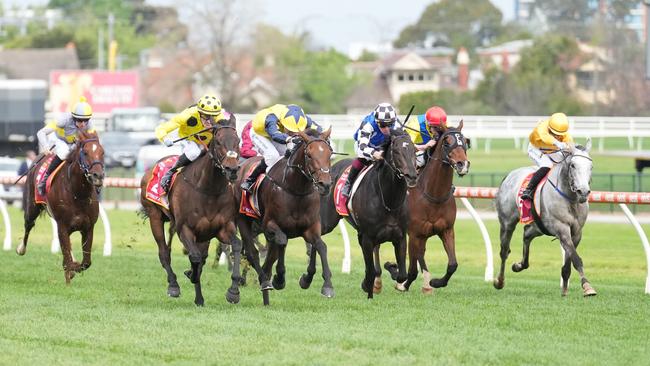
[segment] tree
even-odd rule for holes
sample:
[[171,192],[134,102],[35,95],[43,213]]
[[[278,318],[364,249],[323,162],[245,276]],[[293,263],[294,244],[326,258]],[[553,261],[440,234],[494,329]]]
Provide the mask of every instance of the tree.
[[480,115],[485,114],[494,114],[494,110],[478,99],[472,91],[461,92],[457,92],[450,90],[442,90],[437,92],[431,91],[408,93],[401,96],[397,107],[401,111],[409,111],[412,105],[416,106],[412,114],[424,114],[428,108],[434,105],[442,107],[447,113],[454,114],[476,114]]
[[397,47],[404,47],[410,44],[416,44],[424,42],[428,37],[433,36],[445,40],[450,47],[457,48],[463,46],[470,50],[489,43],[493,39],[500,34],[502,17],[502,13],[488,0],[442,0],[428,6],[415,24],[410,25],[403,29],[393,45]]

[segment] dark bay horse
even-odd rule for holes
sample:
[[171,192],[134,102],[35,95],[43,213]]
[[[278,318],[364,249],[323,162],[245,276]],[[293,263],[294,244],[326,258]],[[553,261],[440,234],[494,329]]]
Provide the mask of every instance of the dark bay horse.
[[[365,276],[361,286],[369,298],[373,298],[373,286],[377,277],[381,277],[381,269],[379,265],[378,250],[380,244],[389,241],[393,243],[399,273],[394,274],[400,282],[406,280],[406,234],[408,218],[407,201],[407,188],[415,184],[417,176],[415,165],[415,148],[409,136],[404,132],[392,131],[384,153],[384,159],[377,161],[363,179],[352,199],[352,219],[348,215],[347,220],[357,230],[359,243],[363,252],[365,267]],[[330,233],[342,218],[335,209],[333,191],[321,199],[322,234]],[[307,273],[301,280],[301,284],[308,286],[315,271],[315,253],[312,249],[310,253],[310,262]],[[331,169],[336,181],[351,163],[351,158],[337,162]]]
[[[432,290],[431,286],[438,288],[446,286],[449,280],[457,268],[457,263],[455,253],[455,240],[454,225],[457,211],[456,204],[453,194],[453,174],[454,170],[461,177],[468,173],[470,164],[466,154],[468,146],[467,141],[462,133],[463,121],[455,128],[447,127],[434,147],[428,151],[429,157],[427,163],[419,174],[416,186],[409,190],[408,199],[410,218],[408,230],[409,241],[408,245],[409,259],[408,280],[402,285],[398,284],[397,288],[401,290],[407,290],[418,274],[418,264],[423,272],[424,282],[422,291],[429,294]],[[443,278],[429,280],[430,276],[424,259],[427,239],[435,234],[441,239],[448,258],[447,271]],[[393,264],[387,263],[386,267],[395,278],[395,268]]]
[[[24,224],[25,232],[22,244],[15,251],[20,255],[25,255],[29,234],[35,224],[35,220],[45,207],[57,223],[58,236],[63,256],[63,266],[66,283],[69,283],[76,273],[86,270],[91,266],[91,254],[93,239],[93,230],[98,217],[98,193],[102,186],[104,177],[104,151],[95,132],[88,132],[80,131],[73,148],[66,159],[59,168],[60,170],[52,179],[50,190],[46,193],[47,205],[35,203],[35,177],[45,159],[34,165],[27,176],[23,196]],[[75,261],[72,255],[71,248],[70,236],[75,230],[81,233],[83,257],[82,264]]]
[[[179,172],[175,181],[168,194],[169,211],[145,198],[147,184],[151,176],[151,170],[147,171],[141,180],[141,202],[144,215],[149,218],[151,230],[158,247],[160,261],[167,274],[168,296],[177,297],[181,294],[176,275],[171,268],[171,242],[173,233],[177,232],[180,239],[188,253],[191,269],[184,273],[195,286],[195,304],[201,307],[204,303],[200,280],[202,269],[208,255],[209,241],[216,237],[222,242],[232,245],[234,258],[231,287],[227,290],[226,299],[231,303],[239,303],[240,260],[241,242],[237,239],[235,221],[237,207],[232,190],[232,183],[236,178],[238,169],[239,139],[233,122],[222,124],[212,130],[214,135],[208,147],[207,152]],[[166,220],[170,222],[170,236],[165,243],[164,224]]]
[[[260,185],[257,192],[262,217],[259,221],[240,213],[237,222],[248,259],[258,274],[265,305],[269,305],[268,290],[284,288],[286,284],[284,258],[288,238],[302,237],[306,242],[313,243],[314,248],[320,255],[322,262],[324,283],[320,294],[331,298],[334,294],[328,261],[326,244],[321,238],[321,227],[319,213],[320,201],[319,196],[329,192],[332,181],[330,173],[330,162],[332,150],[328,141],[331,129],[319,134],[314,129],[294,134],[301,140],[288,158],[283,158],[274,165]],[[265,234],[268,245],[268,251],[263,267],[259,264],[259,254],[253,243],[253,238],[260,232]],[[238,184],[245,178],[244,173],[250,170],[251,166],[259,161],[260,157],[248,159],[243,165],[236,186],[236,196],[239,203],[242,192]],[[272,283],[270,281],[273,264],[278,261]]]
[[[564,252],[564,261],[561,272],[562,282],[562,297],[568,294],[568,284],[572,265],[579,273],[584,296],[595,296],[596,292],[585,277],[582,260],[576,251],[582,237],[582,229],[587,219],[589,208],[588,200],[593,162],[589,155],[592,140],[588,140],[585,147],[570,145],[568,149],[561,151],[562,157],[549,173],[547,182],[539,190],[539,198],[540,218],[543,228],[534,222],[524,226],[522,261],[512,264],[513,272],[519,272],[529,267],[529,248],[532,240],[538,236],[547,235],[557,237]],[[517,205],[518,191],[525,176],[534,171],[530,166],[511,171],[501,184],[495,199],[500,226],[501,264],[498,276],[494,283],[495,288],[502,289],[504,285],[505,262],[510,252],[510,242],[514,231],[519,221],[519,215]]]

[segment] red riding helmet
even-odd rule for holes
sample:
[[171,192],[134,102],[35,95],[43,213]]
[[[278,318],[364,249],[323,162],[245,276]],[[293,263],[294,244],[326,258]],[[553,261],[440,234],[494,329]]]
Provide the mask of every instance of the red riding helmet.
[[441,126],[439,125],[445,126],[447,119],[447,115],[445,111],[441,107],[435,106],[428,109],[426,113],[425,118],[430,126]]

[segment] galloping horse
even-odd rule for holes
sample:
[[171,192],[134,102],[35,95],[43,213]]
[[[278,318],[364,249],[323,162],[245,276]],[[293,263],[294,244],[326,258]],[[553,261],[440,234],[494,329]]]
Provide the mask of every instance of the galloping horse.
[[[426,165],[419,174],[417,185],[409,190],[408,199],[410,218],[408,230],[409,239],[408,244],[409,259],[408,280],[402,285],[396,287],[401,290],[407,290],[418,275],[418,263],[423,273],[424,281],[422,289],[423,293],[432,293],[432,287],[445,287],[458,266],[455,254],[455,236],[454,227],[457,209],[453,195],[454,189],[452,183],[454,170],[461,177],[468,173],[470,164],[466,154],[468,143],[461,131],[463,127],[463,121],[456,128],[448,127],[443,133],[434,147],[428,151],[429,156]],[[448,258],[447,271],[443,278],[430,280],[430,276],[425,259],[426,243],[428,238],[436,234],[441,239]],[[386,267],[395,278],[395,264],[386,263]]]
[[[48,211],[57,223],[58,236],[63,256],[63,267],[67,285],[76,273],[86,270],[91,266],[91,255],[94,226],[97,220],[99,207],[97,197],[103,183],[104,173],[104,151],[95,132],[79,131],[74,147],[63,164],[59,166],[60,172],[52,177],[50,190],[46,193],[47,205],[43,204],[36,203],[35,197],[36,175],[46,159],[33,166],[26,179],[26,184],[23,194],[24,223],[25,233],[22,244],[15,250],[20,256],[25,254],[30,231],[33,227],[36,219],[42,211],[47,206]],[[71,232],[80,231],[82,242],[83,259],[81,264],[75,261],[72,256],[70,238]]]
[[[582,260],[576,251],[582,236],[582,229],[587,218],[589,206],[587,200],[590,193],[590,185],[593,162],[589,155],[592,140],[587,140],[586,146],[572,145],[566,150],[561,151],[563,159],[555,165],[548,175],[547,182],[538,190],[541,227],[535,222],[525,225],[523,239],[523,260],[512,265],[513,272],[519,272],[529,267],[529,247],[532,240],[540,235],[548,235],[558,238],[564,253],[564,261],[561,273],[562,281],[562,296],[566,296],[572,263],[580,275],[584,296],[597,295],[584,274]],[[510,252],[510,242],[519,218],[517,206],[518,192],[524,177],[531,173],[534,169],[529,166],[515,170],[508,174],[501,184],[496,197],[496,204],[500,226],[501,263],[499,275],[494,282],[495,288],[502,289],[504,285],[504,276],[505,262]]]
[[[264,304],[268,305],[268,290],[284,288],[286,283],[284,259],[287,242],[289,238],[301,237],[313,245],[320,255],[322,260],[324,282],[320,294],[331,298],[334,294],[328,261],[326,244],[321,238],[321,226],[319,214],[320,196],[329,193],[332,180],[330,173],[330,160],[332,152],[328,139],[332,128],[320,134],[314,130],[295,133],[295,137],[300,137],[301,141],[288,157],[280,160],[273,166],[256,191],[262,216],[259,220],[240,214],[237,221],[248,260],[258,273],[260,285],[263,292]],[[260,232],[264,232],[268,245],[268,252],[262,268],[259,263],[259,254],[253,243],[253,238]],[[243,163],[237,186],[245,177],[244,172],[250,171],[253,164],[257,163],[261,158],[252,158]],[[270,280],[273,264],[278,260],[272,284]],[[241,200],[241,189],[236,189],[236,199]]]
[[[415,165],[415,148],[409,136],[402,132],[392,131],[382,160],[375,162],[359,185],[355,194],[351,199],[352,213],[346,219],[357,230],[359,243],[363,253],[365,265],[365,276],[361,286],[369,298],[373,298],[373,284],[380,281],[381,269],[379,265],[378,250],[380,244],[389,241],[393,243],[399,273],[394,275],[400,283],[406,279],[406,232],[408,219],[407,200],[407,187],[415,185],[417,175]],[[341,219],[335,207],[333,192],[321,199],[321,218],[323,234],[331,232]],[[307,273],[301,280],[301,285],[309,286],[315,270],[315,253],[312,249],[310,253],[310,262]],[[352,162],[351,158],[337,162],[332,169],[336,181]]]
[[[239,302],[240,259],[241,243],[236,237],[235,217],[237,212],[237,207],[232,191],[232,183],[236,178],[238,169],[239,139],[232,120],[227,124],[222,124],[213,129],[213,136],[206,153],[191,164],[181,170],[168,194],[169,210],[150,201],[145,197],[147,184],[153,171],[147,171],[141,182],[141,202],[144,214],[149,218],[151,230],[159,249],[159,260],[167,273],[168,295],[172,297],[179,297],[180,291],[176,276],[171,267],[171,240],[174,232],[178,233],[180,239],[188,253],[191,267],[185,274],[195,286],[195,304],[201,307],[204,303],[200,280],[203,266],[208,255],[209,240],[216,237],[222,242],[231,244],[234,256],[232,283],[226,294],[226,300],[234,304]],[[165,240],[164,225],[165,221],[170,221],[170,236],[166,244]]]

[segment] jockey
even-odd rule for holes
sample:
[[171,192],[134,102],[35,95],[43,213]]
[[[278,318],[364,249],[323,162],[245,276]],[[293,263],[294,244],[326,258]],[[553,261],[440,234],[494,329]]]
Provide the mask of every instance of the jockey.
[[[58,119],[47,122],[45,126],[38,131],[37,135],[40,151],[47,155],[56,154],[48,167],[42,180],[38,186],[39,194],[45,195],[46,181],[51,174],[68,156],[76,139],[77,133],[80,130],[94,132],[90,119],[92,116],[92,107],[87,103],[86,98],[82,96],[79,101],[73,107],[72,112],[61,115]],[[53,133],[55,138],[51,140],[49,135]],[[50,148],[52,142],[54,145],[54,152]]]
[[250,131],[250,137],[255,147],[255,150],[264,157],[264,160],[253,170],[251,174],[241,185],[242,189],[250,192],[258,176],[265,171],[270,171],[274,164],[282,158],[287,150],[293,148],[292,137],[287,132],[298,132],[310,128],[316,128],[320,133],[323,129],[308,116],[304,112],[299,106],[291,104],[289,105],[277,104],[257,112],[252,121],[252,127]]
[[[206,94],[199,99],[196,105],[192,105],[173,117],[172,119],[158,126],[155,131],[156,137],[168,147],[174,143],[173,139],[168,135],[173,131],[178,130],[178,134],[179,138],[188,137],[181,141],[182,153],[175,164],[161,179],[160,186],[167,192],[169,189],[172,175],[180,168],[186,166],[197,159],[207,148],[213,137],[213,133],[210,127],[216,126],[223,120],[230,120],[231,114],[222,109],[220,100],[215,96],[211,94]],[[203,130],[203,132],[195,134]]]
[[357,157],[352,163],[351,168],[344,186],[341,193],[347,200],[350,195],[351,188],[358,175],[364,167],[370,165],[372,162],[383,159],[384,145],[390,135],[391,130],[402,129],[395,124],[398,120],[395,108],[390,103],[379,103],[371,113],[365,116],[359,127],[353,136],[355,141],[355,149]]
[[407,122],[407,131],[416,148],[417,168],[422,168],[425,164],[425,151],[429,148],[434,146],[446,128],[447,115],[443,108],[437,106],[433,106],[427,110],[426,114],[417,116],[417,118]]
[[539,168],[532,177],[522,195],[522,199],[528,200],[532,201],[534,192],[538,184],[554,165],[551,156],[561,150],[566,148],[568,143],[573,143],[573,138],[568,134],[569,124],[567,116],[563,113],[554,113],[549,119],[539,122],[529,137],[528,155],[535,163]]
[[244,127],[242,131],[241,137],[240,156],[240,160],[242,161],[252,157],[257,156],[257,152],[254,150],[254,146],[250,136],[250,132],[252,125],[252,121],[249,121]]

